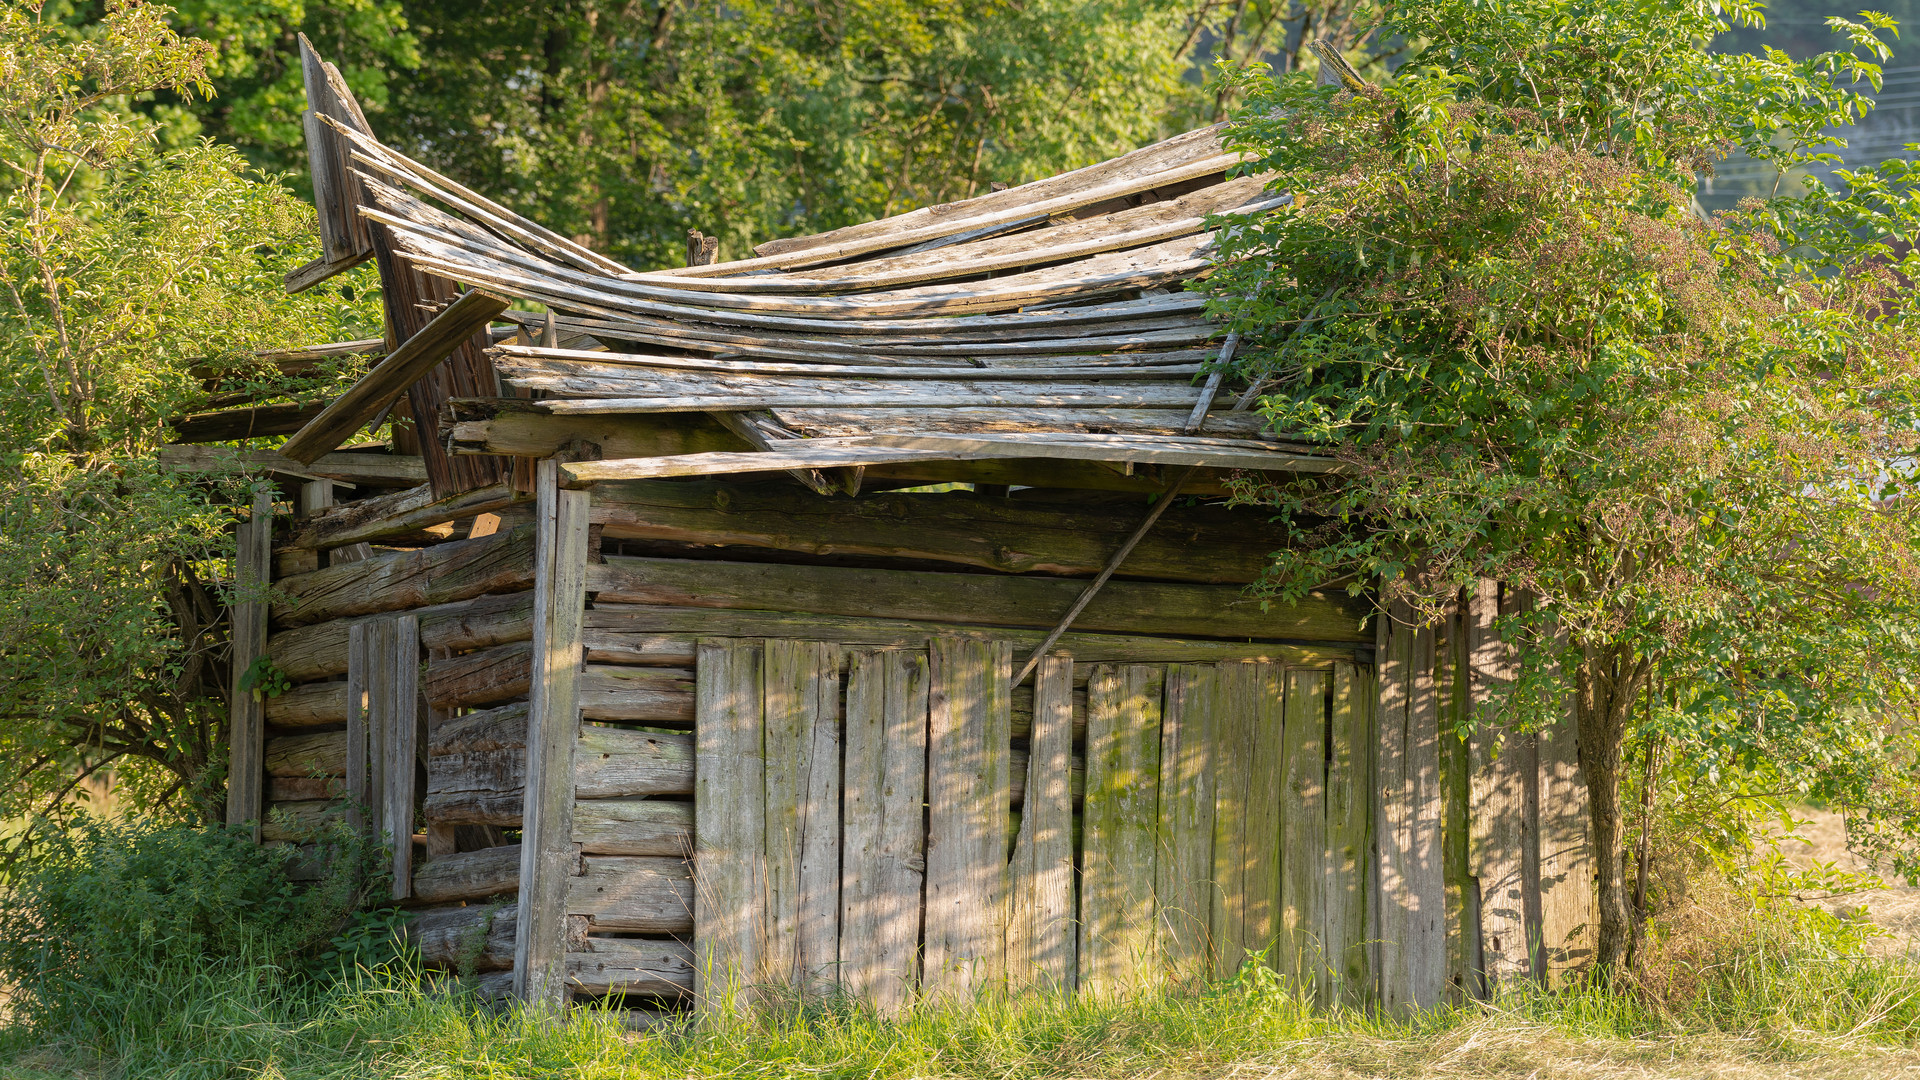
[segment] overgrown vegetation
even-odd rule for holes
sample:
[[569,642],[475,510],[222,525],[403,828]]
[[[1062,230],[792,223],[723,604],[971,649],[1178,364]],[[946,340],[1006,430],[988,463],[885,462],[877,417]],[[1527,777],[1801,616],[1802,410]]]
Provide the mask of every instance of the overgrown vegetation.
[[255,350],[360,336],[379,325],[352,284],[288,298],[280,277],[316,252],[311,212],[274,179],[253,174],[233,149],[199,141],[163,148],[154,122],[133,108],[134,99],[164,90],[189,100],[207,92],[209,46],[177,37],[158,8],[115,3],[80,34],[33,3],[6,3],[0,11],[0,301],[0,587],[8,598],[0,608],[0,820],[54,808],[86,775],[111,767],[130,803],[205,818],[221,798],[226,674],[221,579],[233,506],[246,503],[239,476],[182,473],[157,459],[171,420],[241,390],[249,397],[319,393],[353,371],[347,366],[292,380],[255,361]]
[[1266,589],[1280,598],[1339,583],[1382,591],[1420,622],[1487,578],[1531,598],[1502,631],[1526,652],[1521,678],[1490,711],[1528,727],[1573,712],[1598,857],[1601,967],[1625,961],[1635,922],[1625,861],[1628,750],[1665,755],[1671,769],[1735,802],[1763,793],[1813,796],[1845,808],[1864,842],[1912,874],[1916,793],[1910,718],[1920,666],[1920,506],[1910,497],[1920,408],[1920,304],[1907,284],[1920,270],[1920,175],[1907,160],[1840,174],[1840,190],[1814,186],[1707,221],[1690,204],[1694,177],[1734,149],[1790,167],[1834,148],[1831,132],[1867,107],[1849,85],[1877,79],[1886,19],[1835,20],[1850,48],[1806,59],[1709,53],[1722,28],[1759,17],[1755,6],[1537,0],[1403,0],[1390,10],[1386,30],[1424,46],[1386,85],[1318,89],[1303,77],[1250,77],[1251,101],[1230,134],[1294,204],[1227,233],[1218,304],[1248,335],[1238,366],[1260,384],[1259,405],[1278,429],[1326,443],[1351,466],[1337,481],[1242,489],[1240,496],[1297,522],[1296,547],[1278,554]]

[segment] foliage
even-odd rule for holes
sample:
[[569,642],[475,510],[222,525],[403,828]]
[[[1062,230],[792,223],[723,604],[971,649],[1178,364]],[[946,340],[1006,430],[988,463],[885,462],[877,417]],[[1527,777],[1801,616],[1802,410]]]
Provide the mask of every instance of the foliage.
[[1883,718],[1911,707],[1920,598],[1911,462],[1920,423],[1915,297],[1900,284],[1920,269],[1908,243],[1920,225],[1920,174],[1901,161],[1705,222],[1690,207],[1694,175],[1734,148],[1790,166],[1830,153],[1828,127],[1856,116],[1864,104],[1842,81],[1875,79],[1884,19],[1840,20],[1856,51],[1810,57],[1714,55],[1705,46],[1728,22],[1752,18],[1752,7],[1547,0],[1407,0],[1390,11],[1386,31],[1425,44],[1388,85],[1353,94],[1257,76],[1231,136],[1295,203],[1227,234],[1217,305],[1247,332],[1240,366],[1265,387],[1261,407],[1277,429],[1324,442],[1350,466],[1338,481],[1242,488],[1241,497],[1283,510],[1300,543],[1278,557],[1265,587],[1280,598],[1344,580],[1356,591],[1374,582],[1427,616],[1482,579],[1497,579],[1533,603],[1505,627],[1531,658],[1507,704],[1538,723],[1572,700],[1601,859],[1601,961],[1620,958],[1629,921],[1619,874],[1621,756],[1641,700],[1657,679],[1677,702],[1664,721],[1710,748],[1702,763],[1775,771],[1801,790],[1860,806],[1898,803],[1912,762]]
[[352,371],[340,366],[296,382],[256,363],[255,350],[364,334],[367,299],[350,288],[285,297],[280,277],[312,254],[312,215],[279,185],[250,174],[235,151],[196,140],[169,150],[157,144],[154,123],[130,108],[130,98],[164,88],[189,99],[205,92],[211,51],[168,30],[162,9],[117,4],[80,32],[29,3],[0,6],[0,159],[10,167],[0,194],[0,490],[0,577],[7,589],[0,613],[0,741],[10,765],[0,813],[10,817],[47,804],[92,769],[113,766],[136,801],[186,794],[181,809],[205,814],[217,800],[222,747],[225,646],[219,586],[235,479],[172,471],[156,459],[171,420],[242,388],[249,399],[323,390]]
[[293,845],[256,845],[248,827],[191,828],[139,819],[115,822],[83,816],[65,830],[42,830],[44,840],[23,854],[9,878],[7,902],[0,910],[0,977],[12,990],[11,1008],[17,1019],[38,1029],[97,1035],[119,1023],[112,987],[127,986],[158,993],[206,968],[252,970],[263,980],[287,980],[335,973],[358,962],[388,963],[394,956],[395,912],[362,910],[365,901],[386,885],[379,875],[382,851],[341,822],[308,836],[333,856],[328,873],[315,885],[295,884],[287,873],[301,850]]

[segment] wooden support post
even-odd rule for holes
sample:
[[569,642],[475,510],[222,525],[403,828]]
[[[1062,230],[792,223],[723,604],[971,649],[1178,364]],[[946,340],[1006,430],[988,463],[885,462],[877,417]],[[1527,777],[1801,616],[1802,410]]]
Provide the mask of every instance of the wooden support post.
[[354,386],[332,402],[280,448],[281,454],[307,465],[338,446],[382,410],[508,306],[509,301],[480,290],[467,291],[392,352]]
[[516,926],[514,991],[529,1004],[558,1014],[568,999],[565,964],[568,890],[581,864],[572,840],[572,814],[575,797],[574,750],[579,737],[579,676],[583,660],[581,637],[584,615],[590,495],[558,487],[558,462],[548,457],[537,464],[533,671],[530,687],[525,794],[522,814],[521,887]]
[[423,722],[419,689],[420,652],[417,616],[403,615],[387,621],[382,644],[388,651],[384,665],[382,742],[377,750],[384,761],[384,785],[379,794],[382,804],[381,817],[391,843],[392,895],[396,900],[411,897],[413,812],[415,803],[416,759]]
[[348,632],[347,696],[345,792],[347,799],[347,820],[355,829],[368,829],[378,815],[374,806],[371,770],[370,712],[367,691],[370,658],[376,621],[360,621],[349,625]]
[[266,650],[268,610],[265,592],[270,578],[273,501],[271,490],[255,493],[250,518],[237,527],[233,602],[230,609],[231,670],[229,692],[229,758],[227,822],[234,825],[251,822],[258,843],[263,810],[265,721],[263,703],[243,683],[251,667]]
[[1514,676],[1511,652],[1496,630],[1502,588],[1497,581],[1482,579],[1468,593],[1462,620],[1468,666],[1466,674],[1473,724],[1468,744],[1468,868],[1479,903],[1479,959],[1473,991],[1488,996],[1503,982],[1529,976],[1527,913],[1529,887],[1524,869],[1533,837],[1526,813],[1529,789],[1536,783],[1532,738],[1508,730],[1500,713],[1503,695]]

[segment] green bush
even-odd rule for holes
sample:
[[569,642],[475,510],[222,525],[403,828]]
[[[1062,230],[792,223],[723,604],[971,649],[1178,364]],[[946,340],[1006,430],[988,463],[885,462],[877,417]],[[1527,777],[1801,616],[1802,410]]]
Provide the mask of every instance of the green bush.
[[193,828],[138,819],[112,822],[83,817],[64,830],[49,830],[15,862],[0,912],[0,981],[12,989],[14,1018],[36,1028],[80,1032],[121,1021],[120,991],[165,995],[211,973],[229,970],[280,983],[320,978],[355,966],[384,964],[395,957],[396,911],[363,909],[384,883],[375,870],[378,850],[341,825],[312,837],[329,856],[327,873],[317,882],[295,883],[288,874],[300,848],[256,845],[246,827]]

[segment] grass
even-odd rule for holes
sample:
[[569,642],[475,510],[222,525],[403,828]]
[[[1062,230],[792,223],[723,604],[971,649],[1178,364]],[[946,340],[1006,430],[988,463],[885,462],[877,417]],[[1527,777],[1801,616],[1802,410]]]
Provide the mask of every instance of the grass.
[[1020,1077],[1818,1077],[1822,1080],[1920,1073],[1920,965],[1903,958],[1822,958],[1803,949],[1748,948],[1698,970],[1676,998],[1672,979],[1658,987],[1518,995],[1396,1022],[1349,1010],[1317,1016],[1282,988],[1253,980],[1184,995],[1149,995],[1121,1001],[983,1000],[970,1009],[920,1010],[891,1023],[844,1002],[776,1007],[754,1019],[629,1033],[614,1013],[579,1010],[567,1024],[550,1024],[516,1011],[495,1012],[411,977],[361,975],[331,986],[296,989],[261,968],[207,968],[102,991],[97,1009],[38,1027],[0,1029],[0,1077],[34,1080],[62,1077],[275,1078],[484,1078],[488,1080],[734,1077],[957,1078],[999,1080]]

